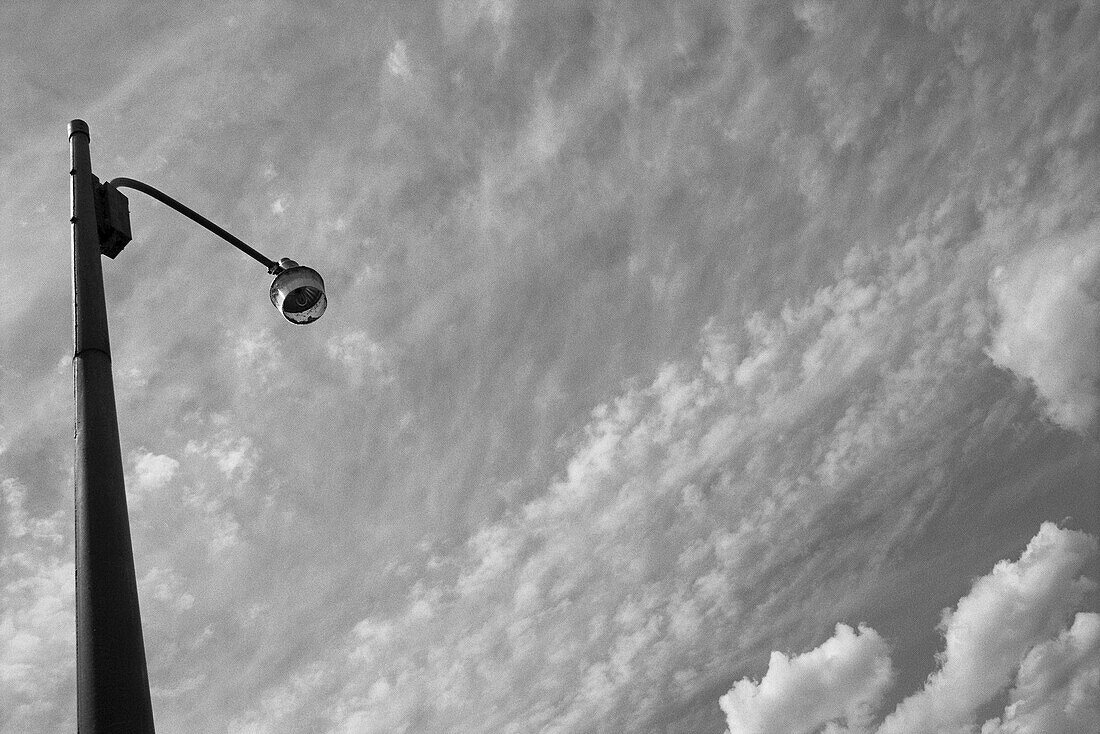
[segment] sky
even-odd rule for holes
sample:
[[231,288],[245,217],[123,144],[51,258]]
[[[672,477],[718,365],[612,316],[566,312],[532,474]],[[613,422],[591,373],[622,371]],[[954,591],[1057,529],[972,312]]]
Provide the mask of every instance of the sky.
[[0,733],[75,731],[72,346],[67,122],[87,120],[96,175],[136,177],[182,200],[272,258],[291,257],[324,275],[329,311],[312,326],[292,326],[270,306],[264,269],[163,205],[127,189],[134,240],[104,268],[122,449],[153,707],[158,732],[382,732],[951,733],[1096,732],[1100,709],[1100,3],[983,1],[415,2],[0,2],[0,483]]

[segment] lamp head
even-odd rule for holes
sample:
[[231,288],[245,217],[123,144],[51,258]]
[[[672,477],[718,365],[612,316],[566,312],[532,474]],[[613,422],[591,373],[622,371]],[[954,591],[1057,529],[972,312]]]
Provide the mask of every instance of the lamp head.
[[282,258],[272,270],[276,276],[270,287],[270,297],[272,302],[288,321],[297,324],[308,324],[320,318],[327,306],[327,298],[325,293],[323,280],[319,274],[311,268],[299,265],[289,258]]

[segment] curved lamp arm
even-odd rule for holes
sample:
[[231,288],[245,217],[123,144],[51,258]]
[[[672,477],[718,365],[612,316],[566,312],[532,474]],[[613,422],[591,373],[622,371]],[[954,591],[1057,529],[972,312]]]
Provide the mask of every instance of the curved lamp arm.
[[143,182],[125,177],[118,177],[109,181],[109,186],[130,188],[141,192],[163,203],[199,224],[220,237],[265,266],[270,274],[279,274],[283,268],[280,263],[266,257],[224,229],[158,189]]

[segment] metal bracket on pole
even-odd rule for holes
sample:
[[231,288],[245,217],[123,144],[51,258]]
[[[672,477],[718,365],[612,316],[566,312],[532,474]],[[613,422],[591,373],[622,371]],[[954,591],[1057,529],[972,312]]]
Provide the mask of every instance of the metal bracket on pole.
[[110,182],[100,184],[97,178],[95,184],[95,207],[101,254],[114,259],[132,239],[131,229],[127,197]]

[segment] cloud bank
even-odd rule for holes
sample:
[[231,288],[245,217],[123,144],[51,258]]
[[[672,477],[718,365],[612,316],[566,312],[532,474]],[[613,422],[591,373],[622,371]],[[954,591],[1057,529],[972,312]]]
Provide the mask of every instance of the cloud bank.
[[[904,699],[876,728],[871,725],[877,703],[890,684],[888,648],[872,629],[861,628],[858,634],[840,624],[834,636],[810,652],[791,657],[776,652],[762,681],[741,680],[720,700],[731,734],[767,734],[815,732],[874,732],[878,734],[960,734],[981,728],[982,734],[1035,732],[1088,733],[1100,728],[1100,614],[1074,611],[1097,585],[1080,574],[1097,556],[1097,540],[1093,536],[1044,523],[1017,561],[1001,561],[989,574],[978,579],[953,610],[945,610],[940,626],[946,648],[936,657],[940,665],[920,690]],[[1011,685],[1010,700],[1002,716],[984,722],[975,719],[976,713]]]
[[1051,421],[1070,429],[1085,432],[1095,423],[1100,405],[1100,229],[1090,229],[1072,238],[1043,242],[994,272],[991,285],[1000,319],[989,352],[994,362],[1033,382]]

